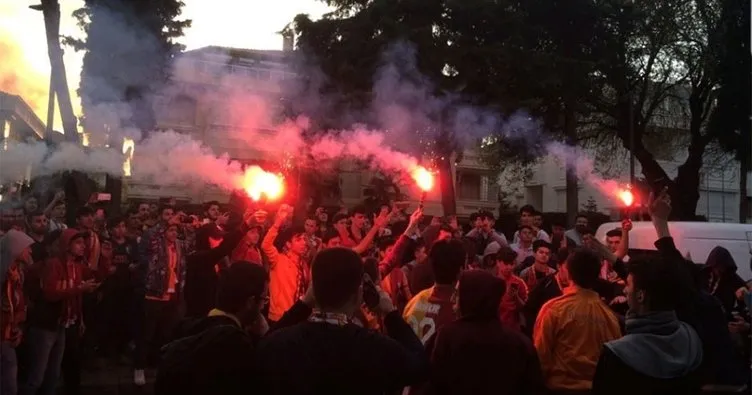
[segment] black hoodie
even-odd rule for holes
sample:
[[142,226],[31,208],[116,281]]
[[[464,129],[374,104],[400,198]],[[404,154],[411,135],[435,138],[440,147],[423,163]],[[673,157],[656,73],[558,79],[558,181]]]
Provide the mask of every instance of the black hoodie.
[[[706,261],[704,273],[708,291],[720,301],[723,307],[728,320],[732,320],[732,314],[737,302],[735,294],[736,290],[746,286],[744,282],[737,273],[737,266],[730,252],[725,247],[717,246],[710,253]],[[713,275],[714,272],[721,273],[720,276]]]

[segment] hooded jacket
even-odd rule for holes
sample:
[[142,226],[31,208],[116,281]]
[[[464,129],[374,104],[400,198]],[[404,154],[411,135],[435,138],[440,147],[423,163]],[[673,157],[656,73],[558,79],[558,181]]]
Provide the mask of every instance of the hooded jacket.
[[440,329],[436,339],[432,355],[432,375],[428,393],[439,394],[541,394],[545,392],[542,375],[537,355],[530,340],[520,333],[503,326],[499,319],[498,310],[505,288],[502,280],[484,271],[467,271],[462,274],[459,283],[459,303],[462,317]]
[[71,242],[76,239],[85,237],[84,234],[74,229],[65,229],[58,240],[60,256],[50,258],[45,264],[42,276],[42,286],[43,300],[34,305],[34,319],[32,324],[48,330],[55,330],[61,325],[69,324],[68,319],[74,319],[77,323],[83,319],[82,294],[79,288],[80,283],[94,277],[94,272],[86,265],[85,260],[75,261],[68,253]]
[[697,334],[691,326],[678,320],[675,311],[653,312],[644,316],[628,316],[626,322],[627,335],[623,338],[604,344],[593,381],[593,394],[692,394],[699,393],[701,388],[700,367],[703,359],[702,342]]
[[29,236],[22,232],[15,230],[11,230],[0,239],[0,282],[2,294],[0,296],[0,337],[3,341],[11,340],[16,341],[20,340],[21,329],[20,324],[24,321],[26,308],[23,290],[23,268],[18,266],[16,261],[22,252],[34,242]]
[[[728,318],[730,318],[732,312],[736,304],[735,290],[747,286],[737,273],[737,266],[730,252],[725,248],[717,245],[709,254],[705,264],[704,273],[708,291],[720,301]],[[714,271],[722,272],[721,276],[717,277],[713,275]]]

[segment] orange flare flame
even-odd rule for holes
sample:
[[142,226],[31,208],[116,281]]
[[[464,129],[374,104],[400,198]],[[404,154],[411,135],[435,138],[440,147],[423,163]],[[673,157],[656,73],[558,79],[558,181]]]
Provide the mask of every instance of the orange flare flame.
[[434,175],[430,171],[423,167],[419,166],[412,172],[412,176],[416,182],[419,188],[424,192],[428,192],[433,188],[434,182]]
[[627,207],[631,207],[634,202],[634,196],[631,190],[627,189],[625,189],[618,192],[618,196]]
[[245,170],[243,183],[243,187],[252,200],[257,201],[264,195],[268,200],[275,200],[281,197],[284,192],[284,182],[282,176],[265,171],[257,166],[253,166]]

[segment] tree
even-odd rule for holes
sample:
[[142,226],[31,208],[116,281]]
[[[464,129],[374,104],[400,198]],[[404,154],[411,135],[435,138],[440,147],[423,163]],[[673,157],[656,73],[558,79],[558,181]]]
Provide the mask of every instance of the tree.
[[[712,106],[718,78],[716,71],[717,50],[720,45],[718,28],[720,19],[719,0],[701,0],[686,2],[675,0],[663,0],[647,3],[636,3],[619,0],[604,0],[598,2],[603,15],[600,19],[605,33],[601,36],[602,59],[596,68],[603,89],[590,100],[595,114],[592,119],[600,125],[600,130],[609,133],[631,151],[641,166],[644,177],[654,189],[667,187],[672,198],[674,219],[694,220],[699,193],[700,174],[706,149],[718,136],[706,127]],[[672,180],[657,159],[649,141],[654,137],[671,135],[686,146],[686,157],[678,168],[676,176]]]
[[[121,145],[125,128],[134,128],[144,133],[154,130],[156,126],[152,100],[169,76],[171,58],[184,48],[173,40],[183,36],[183,30],[192,24],[187,20],[178,20],[183,4],[181,0],[86,0],[84,6],[73,13],[86,35],[85,41],[67,38],[66,42],[78,50],[84,51],[83,67],[78,93],[82,100],[84,129],[99,144]],[[109,177],[107,190],[113,194],[113,205],[119,205],[122,186],[120,180]]]
[[734,154],[740,165],[740,174],[739,183],[740,195],[739,218],[742,223],[746,222],[749,212],[747,189],[747,175],[752,169],[752,136],[750,123],[752,104],[752,82],[750,78],[751,60],[748,36],[750,29],[750,1],[727,0],[722,2],[720,30],[723,37],[717,67],[720,85],[717,91],[717,102],[710,119],[710,128],[716,133],[722,146],[727,151]]
[[586,202],[582,207],[585,212],[590,213],[596,213],[598,212],[598,208],[597,203],[594,198],[593,196],[589,196]]
[[[381,127],[392,118],[378,110],[393,110],[397,107],[407,108],[410,120],[399,137],[413,136],[410,141],[400,142],[400,147],[417,147],[411,153],[434,163],[438,171],[445,215],[457,212],[451,165],[461,159],[464,146],[494,133],[493,127],[484,130],[478,129],[479,119],[501,108],[515,108],[504,93],[508,74],[503,67],[518,68],[518,62],[511,53],[502,49],[521,39],[515,30],[520,24],[517,14],[505,11],[514,1],[490,2],[479,0],[464,2],[423,0],[354,2],[346,0],[332,0],[327,3],[336,10],[315,22],[302,14],[295,19],[294,29],[298,36],[298,50],[316,59],[327,80],[316,89],[333,98],[323,112],[327,114],[360,114],[358,121]],[[381,88],[394,81],[404,96],[386,94]],[[484,42],[467,33],[475,30],[485,31]]]

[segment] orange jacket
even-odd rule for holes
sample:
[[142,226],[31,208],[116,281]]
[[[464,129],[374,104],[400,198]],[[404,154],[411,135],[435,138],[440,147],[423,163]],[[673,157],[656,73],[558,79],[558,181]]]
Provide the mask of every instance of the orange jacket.
[[564,294],[544,304],[535,323],[533,340],[540,360],[547,387],[552,390],[586,390],[590,389],[602,346],[607,342],[622,337],[618,319],[602,301],[595,291],[573,287],[564,289]]

